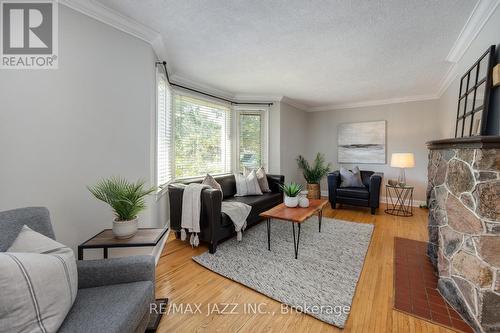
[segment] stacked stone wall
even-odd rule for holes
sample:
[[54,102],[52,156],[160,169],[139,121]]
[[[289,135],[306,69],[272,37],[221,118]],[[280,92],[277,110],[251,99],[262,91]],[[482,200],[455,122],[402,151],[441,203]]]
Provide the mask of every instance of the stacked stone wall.
[[429,154],[428,175],[429,186],[427,192],[429,212],[429,236],[428,255],[435,266],[439,275],[439,289],[441,293],[470,324],[476,332],[500,332],[500,149],[432,149]]

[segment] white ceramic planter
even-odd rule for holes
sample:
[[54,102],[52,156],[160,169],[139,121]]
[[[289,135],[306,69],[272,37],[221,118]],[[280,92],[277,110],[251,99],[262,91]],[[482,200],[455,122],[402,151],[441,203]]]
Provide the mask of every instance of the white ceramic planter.
[[298,203],[300,207],[305,208],[309,207],[309,199],[305,196],[301,196],[298,201],[299,201]]
[[293,208],[293,207],[297,207],[299,201],[298,197],[289,197],[285,195],[284,198],[284,202],[285,206]]
[[135,219],[128,221],[113,221],[113,226],[112,230],[115,237],[119,239],[126,239],[131,237],[134,236],[138,229],[138,218],[136,217]]

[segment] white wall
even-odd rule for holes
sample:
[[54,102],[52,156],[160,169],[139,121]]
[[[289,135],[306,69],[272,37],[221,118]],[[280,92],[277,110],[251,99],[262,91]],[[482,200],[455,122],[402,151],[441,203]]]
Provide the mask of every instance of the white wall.
[[305,184],[304,178],[297,165],[296,158],[300,155],[304,155],[306,151],[307,130],[308,114],[304,111],[296,108],[284,102],[280,102],[280,166],[281,174],[283,174],[287,183],[293,182]]
[[[458,101],[460,78],[475,62],[487,49],[490,45],[494,45],[498,46],[500,42],[500,6],[498,6],[473,42],[463,56],[456,65],[457,72],[457,76],[439,100],[440,118],[441,127],[440,138],[452,138],[455,134],[455,126]],[[495,110],[490,110],[490,112],[500,113],[500,106],[496,106]],[[497,93],[500,88],[496,88]]]
[[276,101],[269,109],[269,122],[268,126],[269,130],[269,149],[268,153],[269,163],[268,172],[271,174],[280,174],[281,171],[280,166],[280,108],[280,102]]
[[[141,178],[153,185],[154,175],[154,157],[155,75],[155,56],[149,44],[76,12],[64,6],[59,7],[59,70],[0,70],[0,210],[29,206],[47,206],[50,211],[57,238],[62,242],[73,247],[105,228],[109,228],[113,217],[109,207],[91,197],[85,186],[93,183],[102,178],[117,175],[133,180]],[[140,226],[156,226],[164,223],[166,218],[166,202],[157,202],[153,196],[150,200],[150,208],[140,216]]]
[[[352,122],[386,120],[388,125],[386,130],[387,138],[387,164],[359,164],[360,169],[365,170],[379,171],[384,173],[384,184],[389,179],[396,179],[400,170],[389,167],[391,154],[397,152],[411,152],[415,154],[416,167],[406,171],[407,183],[415,186],[414,199],[424,201],[427,184],[427,151],[425,142],[439,138],[440,128],[437,120],[438,100],[431,101],[412,102],[360,108],[308,113],[307,132],[307,157],[312,159],[317,152],[324,153],[327,161],[332,162],[332,169],[337,170],[340,166],[337,159],[337,129],[339,124]],[[326,178],[322,183],[322,191],[327,190]],[[350,167],[355,165],[346,164],[343,166]],[[384,191],[381,196],[386,196]]]

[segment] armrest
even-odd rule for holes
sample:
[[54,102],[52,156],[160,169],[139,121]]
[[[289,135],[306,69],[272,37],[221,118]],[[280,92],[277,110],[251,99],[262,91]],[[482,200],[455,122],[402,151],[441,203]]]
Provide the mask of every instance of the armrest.
[[336,199],[336,190],[340,185],[341,181],[340,176],[340,171],[336,171],[329,173],[327,176],[329,199],[330,202],[335,203]]
[[98,260],[81,260],[77,261],[78,280],[78,289],[95,287],[115,284],[145,281],[151,281],[154,286],[155,278],[155,260],[153,256],[147,255],[131,256],[127,257]]
[[186,185],[184,184],[169,184],[168,187],[169,198],[170,220],[170,226],[172,230],[176,231],[180,231],[181,227],[182,205],[183,192]]
[[210,188],[211,189],[203,189],[201,196],[201,207],[200,230],[204,235],[204,238],[210,241],[211,244],[217,241],[218,229],[220,228],[221,214],[222,193],[218,190]]
[[383,173],[377,172],[370,176],[369,194],[370,198],[369,200],[370,202],[370,207],[377,207],[379,206],[380,194],[380,190],[382,182],[383,177]]
[[[204,239],[211,241],[215,240],[220,223],[222,195],[221,191],[214,189],[208,188],[202,190],[201,197],[201,206],[200,231],[203,233]],[[182,205],[184,188],[187,186],[184,184],[170,184],[168,188],[170,208],[170,226],[172,230],[177,231],[181,230]]]
[[279,185],[284,183],[285,179],[284,175],[273,175],[267,174],[267,178],[269,186],[269,187],[273,193],[282,193],[282,191]]

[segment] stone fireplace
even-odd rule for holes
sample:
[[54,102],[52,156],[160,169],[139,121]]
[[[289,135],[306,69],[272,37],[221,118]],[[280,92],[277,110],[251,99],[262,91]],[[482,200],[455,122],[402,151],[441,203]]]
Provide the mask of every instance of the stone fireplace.
[[472,137],[470,138],[442,140],[429,142],[428,182],[427,199],[429,210],[429,235],[428,254],[439,275],[438,289],[445,299],[457,310],[476,332],[500,332],[500,137]]

